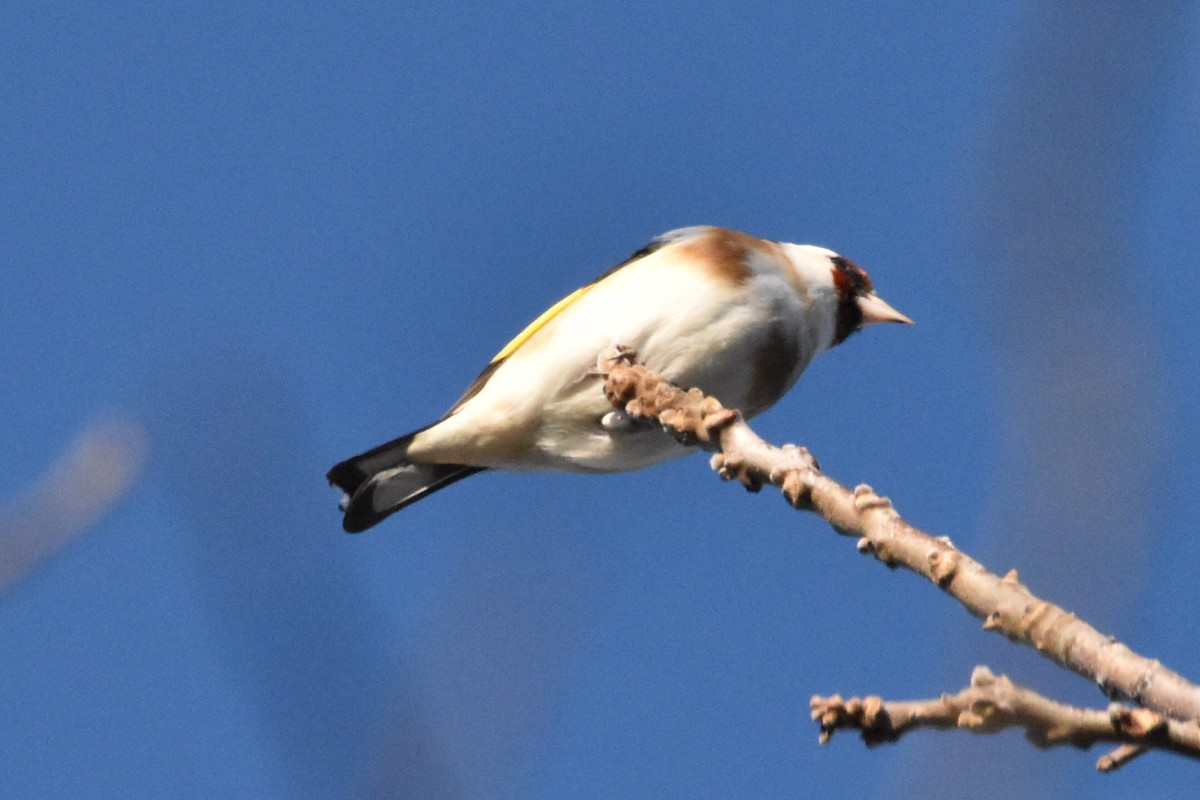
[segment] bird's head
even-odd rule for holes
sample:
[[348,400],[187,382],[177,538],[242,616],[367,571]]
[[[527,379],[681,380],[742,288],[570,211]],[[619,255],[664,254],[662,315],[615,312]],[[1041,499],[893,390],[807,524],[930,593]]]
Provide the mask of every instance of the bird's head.
[[830,257],[832,277],[838,302],[838,313],[834,341],[835,345],[841,343],[852,333],[869,324],[887,322],[913,324],[913,320],[898,311],[876,294],[867,272],[850,260],[839,255],[834,255]]
[[787,245],[788,254],[801,278],[812,286],[818,301],[833,311],[831,346],[839,344],[853,333],[870,324],[885,322],[913,324],[912,320],[891,306],[876,293],[867,272],[852,261],[828,249],[812,245]]

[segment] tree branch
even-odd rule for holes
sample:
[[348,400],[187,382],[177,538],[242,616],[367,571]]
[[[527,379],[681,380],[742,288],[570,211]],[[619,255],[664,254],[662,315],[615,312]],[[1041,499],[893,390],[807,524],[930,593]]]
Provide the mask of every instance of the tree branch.
[[1122,746],[1100,758],[1096,767],[1102,771],[1113,771],[1148,749],[1161,749],[1200,760],[1200,724],[1176,720],[1146,708],[1133,708],[1113,703],[1107,710],[1085,709],[1058,703],[1013,682],[1005,676],[995,676],[987,667],[979,666],[973,671],[970,686],[955,694],[934,699],[898,702],[886,701],[877,696],[845,700],[839,695],[828,697],[814,696],[811,700],[812,718],[820,724],[820,743],[825,744],[837,729],[857,729],[867,746],[893,742],[909,732],[923,728],[943,729],[960,728],[979,734],[993,734],[1009,728],[1023,728],[1028,739],[1040,749],[1068,745],[1084,749],[1106,742]]
[[614,406],[633,418],[654,418],[684,443],[716,451],[710,463],[723,479],[736,479],[753,492],[768,484],[778,487],[792,506],[816,513],[841,534],[858,537],[858,549],[890,567],[903,567],[929,579],[983,621],[983,628],[1002,633],[1011,640],[1032,647],[1052,661],[1096,683],[1108,697],[1122,696],[1136,703],[1182,721],[1200,720],[1200,688],[1156,660],[1143,657],[1074,615],[1035,595],[1019,581],[1015,569],[1001,578],[955,547],[947,537],[933,537],[903,521],[889,500],[876,494],[868,485],[859,485],[852,491],[823,474],[808,450],[790,444],[778,448],[759,439],[737,412],[695,389],[685,392],[639,364],[632,363],[628,354],[607,352],[599,356],[598,371],[606,377],[604,392]]

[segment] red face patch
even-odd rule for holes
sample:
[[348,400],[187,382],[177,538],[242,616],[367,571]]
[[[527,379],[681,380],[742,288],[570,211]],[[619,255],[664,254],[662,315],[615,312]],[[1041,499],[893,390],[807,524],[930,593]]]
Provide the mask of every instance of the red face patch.
[[845,297],[853,293],[853,284],[850,278],[844,270],[835,267],[832,271],[835,288],[839,296]]
[[863,313],[856,298],[871,294],[873,289],[870,279],[866,272],[850,260],[840,256],[836,256],[831,259],[833,263],[833,278],[838,297],[838,313],[835,333],[834,344],[842,342],[852,333],[860,328],[863,322]]
[[845,297],[857,294],[862,295],[869,294],[874,290],[867,272],[853,262],[841,256],[835,256],[832,260],[834,267],[833,274],[835,287],[839,295]]

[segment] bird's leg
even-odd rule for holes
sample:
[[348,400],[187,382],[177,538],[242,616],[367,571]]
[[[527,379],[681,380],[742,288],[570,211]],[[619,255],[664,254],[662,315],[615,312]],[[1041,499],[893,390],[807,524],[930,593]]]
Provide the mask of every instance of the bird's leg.
[[623,362],[630,365],[637,363],[638,358],[638,354],[632,347],[622,344],[617,344],[611,349],[615,351],[615,355],[608,356],[610,361]]

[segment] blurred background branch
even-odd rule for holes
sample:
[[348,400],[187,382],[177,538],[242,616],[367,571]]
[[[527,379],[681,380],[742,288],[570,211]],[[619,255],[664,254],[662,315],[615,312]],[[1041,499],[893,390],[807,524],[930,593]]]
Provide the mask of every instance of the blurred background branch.
[[148,443],[146,430],[140,423],[127,418],[113,417],[90,424],[42,477],[0,510],[0,591],[7,590],[26,577],[39,565],[85,533],[102,517],[123,499],[139,478],[146,458]]
[[[1161,472],[1167,451],[1167,339],[1162,334],[1164,287],[1155,277],[1168,255],[1137,235],[1155,119],[1174,103],[1165,79],[1194,29],[1195,4],[1182,2],[1137,3],[1057,1],[1020,4],[989,103],[980,114],[965,189],[966,253],[972,267],[963,273],[962,288],[973,303],[973,317],[989,344],[986,394],[992,399],[990,455],[977,461],[988,488],[976,523],[977,553],[985,562],[1021,565],[1022,579],[1034,586],[1053,586],[1057,603],[1130,638],[1136,622],[1149,623],[1153,616],[1138,609],[1152,565],[1158,509],[1165,501]],[[962,738],[915,747],[885,797],[922,796],[945,788],[931,777],[972,762],[974,799],[1028,796],[1068,785],[1065,772],[1043,759],[1012,768],[1023,756],[1023,743],[1013,738],[988,741],[990,758],[975,758],[974,742]],[[941,681],[981,661],[1003,661],[1053,696],[1086,701],[1067,675],[1020,656],[996,640],[965,648],[965,634],[945,630],[934,649],[942,654]]]

